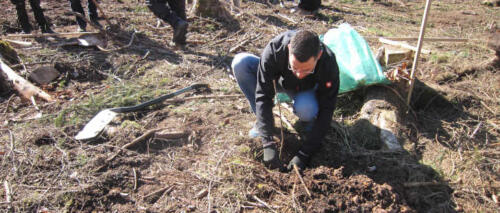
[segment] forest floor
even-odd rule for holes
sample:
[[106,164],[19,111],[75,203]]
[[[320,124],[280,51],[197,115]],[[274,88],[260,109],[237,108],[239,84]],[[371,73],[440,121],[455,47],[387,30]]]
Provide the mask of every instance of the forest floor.
[[[23,100],[11,89],[0,87],[0,182],[0,211],[31,212],[400,212],[497,212],[499,206],[500,176],[500,77],[498,69],[488,65],[495,53],[486,46],[489,34],[500,19],[500,8],[481,4],[480,0],[451,0],[433,1],[427,22],[426,37],[468,38],[466,42],[424,41],[423,48],[433,52],[422,55],[416,73],[420,87],[414,91],[409,112],[399,122],[399,138],[404,151],[392,152],[357,139],[355,128],[366,93],[371,87],[339,95],[336,111],[321,151],[314,156],[308,168],[302,174],[303,184],[295,172],[283,172],[266,169],[261,162],[260,141],[248,138],[247,133],[256,119],[231,74],[230,65],[235,52],[250,52],[258,55],[271,38],[286,30],[304,28],[322,34],[343,23],[348,23],[365,37],[374,52],[382,45],[376,37],[418,37],[425,4],[425,0],[391,0],[371,1],[345,0],[325,1],[317,16],[307,17],[289,13],[292,3],[285,0],[286,8],[260,1],[242,1],[239,9],[226,7],[232,18],[218,19],[198,16],[188,13],[188,45],[182,50],[171,45],[172,29],[167,23],[159,22],[141,0],[100,0],[100,4],[111,24],[108,29],[106,50],[94,47],[62,46],[63,38],[25,38],[33,46],[15,49],[22,63],[9,65],[24,77],[40,66],[53,66],[62,75],[47,85],[38,85],[58,100],[48,103],[38,99],[36,107],[29,101]],[[176,98],[138,112],[120,114],[97,139],[89,141],[74,140],[75,136],[92,117],[105,108],[134,105],[196,83],[208,83],[210,90],[187,92]],[[55,32],[76,32],[77,26],[67,0],[44,0],[41,5]],[[14,6],[8,1],[1,1],[0,35],[20,33]],[[281,160],[287,163],[300,143],[300,135],[287,130]],[[184,132],[184,137],[166,139],[159,134],[127,149],[121,147],[155,128],[167,133]],[[296,117],[282,108],[286,117],[293,123]],[[36,26],[30,9],[31,22]],[[102,18],[101,25],[108,25]]]

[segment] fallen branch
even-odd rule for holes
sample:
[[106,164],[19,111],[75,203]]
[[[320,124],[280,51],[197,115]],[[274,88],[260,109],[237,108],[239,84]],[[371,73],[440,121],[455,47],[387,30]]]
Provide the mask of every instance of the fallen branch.
[[21,47],[28,47],[32,46],[32,42],[28,42],[15,40],[5,39],[1,39],[6,41],[9,42],[12,46]]
[[[430,38],[426,38],[422,39],[425,41],[436,42],[468,42],[469,40],[470,39],[462,38],[457,38],[437,37],[428,37]],[[392,41],[417,41],[418,39],[418,37],[363,37],[366,39],[386,39]]]
[[297,22],[291,18],[286,16],[279,13],[278,14],[279,16],[293,23],[293,24],[297,24]]
[[170,187],[165,187],[153,192],[149,194],[144,196],[143,198],[144,200],[148,199],[148,198],[156,195],[157,196],[158,194],[167,193],[171,192],[173,190],[174,186],[168,186]]
[[136,191],[137,189],[137,182],[138,184],[137,177],[137,173],[135,169],[136,168],[133,168],[134,180],[134,186],[133,190]]
[[476,134],[479,130],[481,127],[483,122],[481,122],[483,121],[479,122],[475,129],[469,137],[471,139],[473,139],[474,138]]
[[260,34],[257,35],[253,37],[251,37],[247,39],[233,47],[229,50],[229,53],[233,53],[237,50],[243,46],[256,39],[260,37],[262,35]]
[[4,37],[19,38],[27,38],[46,37],[78,37],[84,35],[93,35],[100,34],[97,32],[72,32],[68,33],[53,33],[35,34],[9,34]]
[[273,212],[276,212],[271,206],[257,197],[258,196],[253,195],[254,196],[252,196],[254,200],[255,198],[255,200],[269,209]]
[[164,101],[168,103],[173,102],[182,102],[190,100],[205,99],[217,99],[234,98],[241,98],[245,96],[243,95],[208,95],[204,96],[198,96],[182,98],[167,100],[168,101]]
[[294,170],[306,191],[306,192],[310,198],[312,196],[305,183],[298,169],[297,165],[294,164],[293,166]]
[[187,131],[169,132],[165,132],[165,129],[164,131],[158,132],[158,131],[154,133],[154,138],[157,139],[176,139],[185,138],[189,136],[191,134]]
[[35,86],[28,81],[23,78],[16,73],[8,66],[3,62],[1,58],[0,59],[0,68],[7,76],[7,80],[12,82],[14,86],[14,89],[18,91],[26,100],[31,100],[31,96],[36,96],[49,102],[54,101],[54,99],[48,94],[39,88]]
[[436,182],[408,182],[403,184],[405,188],[406,187],[416,187],[433,186],[437,186],[446,185],[446,183]]
[[[404,48],[409,49],[415,51],[417,51],[417,47],[411,46],[411,45],[396,41],[394,41],[387,39],[383,38],[379,38],[379,41],[382,43],[387,44]],[[421,52],[425,54],[430,54],[431,52],[431,51],[423,49],[421,49]]]
[[122,146],[121,149],[127,149],[147,139],[152,136],[158,131],[161,129],[153,129],[148,131],[139,137],[135,139],[131,142]]

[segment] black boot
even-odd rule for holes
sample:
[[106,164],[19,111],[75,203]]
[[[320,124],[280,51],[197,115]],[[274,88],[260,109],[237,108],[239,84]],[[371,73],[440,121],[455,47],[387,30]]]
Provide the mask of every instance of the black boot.
[[25,7],[25,2],[23,1],[17,1],[15,3],[18,19],[18,21],[22,28],[23,32],[27,34],[31,33],[32,29],[32,27],[29,21],[29,20]]
[[270,137],[263,137],[262,141],[263,149],[263,159],[264,165],[270,169],[273,169],[280,168],[281,164],[276,148],[276,142],[273,141],[272,136]]
[[187,22],[181,19],[180,18],[174,26],[173,38],[173,42],[178,45],[185,45],[186,43],[186,36],[187,32],[188,24]]
[[46,33],[50,34],[55,33],[48,25],[43,25],[45,26],[40,26],[42,33]]
[[306,168],[306,164],[308,163],[310,156],[301,151],[299,151],[292,159],[289,163],[287,167],[288,170],[290,171],[294,169],[294,165],[297,166],[300,171],[304,170]]

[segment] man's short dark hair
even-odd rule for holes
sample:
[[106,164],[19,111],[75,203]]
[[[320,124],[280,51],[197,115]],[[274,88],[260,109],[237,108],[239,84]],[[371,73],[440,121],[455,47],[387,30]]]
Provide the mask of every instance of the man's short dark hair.
[[320,42],[319,38],[317,34],[311,31],[307,30],[298,30],[292,38],[290,42],[291,53],[301,62],[305,62],[311,58],[312,56],[316,57],[320,51]]

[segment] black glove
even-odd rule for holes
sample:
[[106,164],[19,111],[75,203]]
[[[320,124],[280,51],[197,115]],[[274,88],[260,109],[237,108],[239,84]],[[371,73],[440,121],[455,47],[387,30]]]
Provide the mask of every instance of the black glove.
[[290,171],[294,169],[294,165],[296,165],[300,171],[304,170],[309,160],[309,155],[306,154],[301,151],[299,151],[290,161],[287,167],[288,170]]
[[266,137],[262,137],[263,153],[263,159],[264,165],[270,169],[272,169],[279,168],[281,165],[281,161],[280,163],[279,157],[276,150],[276,143],[273,139],[272,136],[264,136]]

